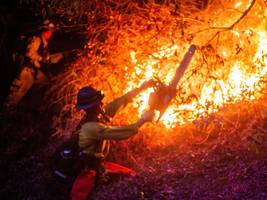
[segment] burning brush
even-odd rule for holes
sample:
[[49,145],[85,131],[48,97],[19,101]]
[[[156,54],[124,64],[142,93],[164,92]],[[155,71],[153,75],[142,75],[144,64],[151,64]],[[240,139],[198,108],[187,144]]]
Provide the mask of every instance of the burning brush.
[[[266,2],[261,0],[243,0],[219,1],[210,1],[206,8],[193,13],[189,4],[182,4],[179,8],[171,3],[156,4],[151,0],[141,8],[130,0],[125,7],[112,7],[102,4],[101,20],[92,12],[89,19],[93,21],[88,24],[89,41],[86,47],[89,56],[82,57],[68,70],[55,79],[56,83],[51,89],[53,102],[60,102],[63,108],[60,116],[66,116],[66,112],[71,114],[67,122],[66,131],[73,127],[72,121],[78,121],[81,117],[75,110],[75,96],[80,88],[87,85],[103,90],[106,94],[105,103],[109,102],[116,97],[137,87],[143,82],[153,78],[162,82],[156,90],[149,89],[138,96],[134,101],[132,107],[126,109],[113,123],[118,124],[125,123],[131,121],[127,113],[137,110],[139,116],[150,106],[162,110],[159,122],[163,127],[172,128],[186,124],[215,112],[227,105],[243,101],[254,101],[262,97],[263,91],[266,86],[267,64],[267,15]],[[195,44],[199,47],[195,53],[185,73],[177,83],[178,92],[167,91],[175,78],[177,65],[182,62],[183,56],[187,50],[189,42]],[[168,93],[163,108],[159,106],[166,93]]]

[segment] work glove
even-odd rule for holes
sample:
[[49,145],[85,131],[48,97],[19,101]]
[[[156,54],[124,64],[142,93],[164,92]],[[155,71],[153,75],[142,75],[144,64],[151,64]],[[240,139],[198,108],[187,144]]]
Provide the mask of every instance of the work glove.
[[140,87],[140,89],[144,90],[145,89],[152,87],[155,87],[157,85],[157,81],[156,81],[152,79],[151,79],[147,81],[146,81],[143,83],[142,84]]
[[147,111],[142,114],[140,119],[139,119],[137,123],[139,128],[141,126],[143,125],[143,124],[147,122],[151,122],[153,120],[154,116],[154,111],[152,110],[148,110],[150,111]]

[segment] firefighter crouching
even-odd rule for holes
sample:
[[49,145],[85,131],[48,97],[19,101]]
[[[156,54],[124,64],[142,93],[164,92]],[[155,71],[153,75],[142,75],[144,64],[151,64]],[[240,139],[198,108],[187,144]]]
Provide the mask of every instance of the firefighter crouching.
[[154,115],[153,111],[146,111],[137,122],[129,125],[119,126],[112,126],[108,125],[110,120],[119,110],[127,105],[138,94],[144,89],[155,86],[155,81],[147,81],[141,85],[141,87],[137,88],[118,98],[105,106],[103,106],[102,100],[104,96],[101,91],[98,91],[90,87],[85,87],[80,90],[77,97],[77,109],[86,111],[86,114],[81,124],[82,125],[78,133],[78,144],[80,149],[82,149],[82,153],[87,160],[86,167],[81,172],[74,182],[72,188],[71,194],[72,200],[85,200],[90,193],[94,185],[96,177],[99,177],[100,168],[105,173],[126,174],[131,176],[137,173],[133,170],[114,163],[105,161],[106,156],[109,152],[109,140],[125,140],[137,134],[139,128],[146,122],[151,121]]
[[29,39],[26,49],[25,55],[20,55],[20,64],[23,66],[20,66],[20,70],[16,79],[12,83],[9,94],[5,103],[5,108],[8,109],[16,107],[31,87],[35,84],[40,84],[47,80],[46,76],[42,70],[42,65],[49,63],[56,63],[60,61],[62,57],[62,53],[55,54],[51,56],[48,51],[48,43],[52,36],[55,29],[54,24],[45,19],[43,26],[41,28],[41,33]]

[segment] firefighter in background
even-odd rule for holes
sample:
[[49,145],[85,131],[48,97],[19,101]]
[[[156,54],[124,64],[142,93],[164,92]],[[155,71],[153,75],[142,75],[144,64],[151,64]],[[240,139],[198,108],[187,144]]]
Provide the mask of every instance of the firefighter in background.
[[48,44],[55,30],[55,25],[48,20],[45,20],[42,27],[41,26],[40,34],[33,37],[29,39],[28,46],[27,44],[25,55],[20,55],[20,61],[19,61],[22,66],[20,66],[20,70],[16,79],[12,83],[9,94],[5,103],[5,108],[8,109],[16,107],[17,105],[33,85],[34,84],[40,84],[46,81],[47,77],[43,71],[42,65],[47,64],[56,63],[60,61],[63,57],[61,53],[50,55],[48,51]]
[[72,200],[85,200],[90,193],[94,185],[97,174],[99,177],[99,173],[102,169],[102,174],[111,173],[127,174],[133,177],[136,173],[132,170],[114,163],[105,161],[105,159],[109,152],[109,140],[124,140],[136,134],[138,130],[144,123],[152,120],[154,113],[153,111],[146,111],[137,122],[130,125],[120,126],[108,126],[110,120],[117,112],[128,104],[137,95],[144,89],[155,86],[155,82],[151,80],[143,83],[139,88],[135,89],[120,97],[105,106],[103,106],[102,100],[104,96],[102,92],[90,87],[85,87],[80,90],[77,97],[77,109],[86,111],[86,114],[82,121],[82,125],[78,133],[79,138],[78,141],[80,149],[83,149],[82,153],[83,158],[86,162],[86,166],[84,169],[76,179],[73,184],[71,194]]

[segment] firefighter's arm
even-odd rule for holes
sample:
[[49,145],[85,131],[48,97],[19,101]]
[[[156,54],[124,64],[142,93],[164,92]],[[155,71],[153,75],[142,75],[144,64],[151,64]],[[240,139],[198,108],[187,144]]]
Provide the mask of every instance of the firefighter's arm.
[[120,126],[116,126],[110,127],[100,123],[94,122],[88,122],[84,124],[79,132],[79,146],[82,148],[88,145],[88,141],[89,142],[93,140],[106,140],[104,139],[119,140],[126,139],[134,135],[138,132],[138,128],[142,126],[145,122],[151,121],[153,119],[154,113],[153,111],[146,111],[136,123],[130,125]]
[[134,97],[135,97],[142,91],[150,87],[152,87],[156,85],[156,83],[154,80],[150,80],[145,82],[138,88],[134,89],[133,90],[118,98],[113,101],[105,106],[105,112],[108,116],[113,117],[117,112],[119,110],[125,107],[128,103],[132,101]]
[[27,51],[26,56],[30,58],[33,62],[36,67],[39,68],[40,68],[40,63],[38,63],[42,60],[42,56],[38,54],[38,50],[40,46],[41,42],[41,39],[39,37],[35,37],[35,35],[31,40],[28,46],[27,47]]
[[112,127],[106,126],[103,124],[95,122],[88,122],[83,125],[79,133],[79,146],[82,148],[87,146],[90,141],[96,141],[103,140],[107,139],[118,140],[126,139],[133,135],[137,133],[138,129],[138,124],[136,123],[131,125],[123,126],[116,126]]
[[110,127],[104,126],[103,125],[102,130],[99,134],[99,140],[120,140],[127,139],[132,136],[136,134],[138,131],[138,127],[137,123],[134,124],[122,126],[118,126]]
[[147,113],[146,111],[136,123],[130,125],[120,126],[108,127],[102,126],[102,130],[103,131],[99,132],[99,139],[102,140],[120,140],[127,139],[132,136],[136,134],[138,132],[138,128],[142,126],[145,122],[151,121],[153,119],[154,113],[153,111],[148,111]]

